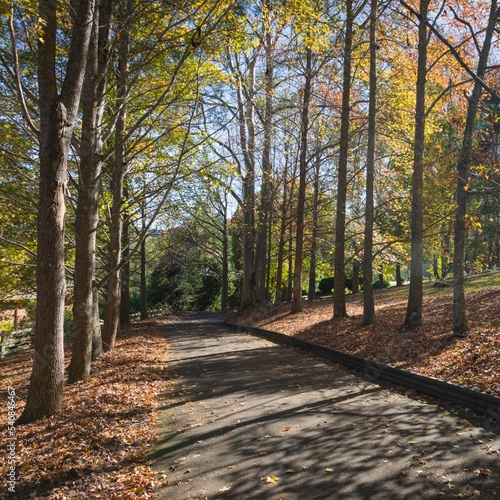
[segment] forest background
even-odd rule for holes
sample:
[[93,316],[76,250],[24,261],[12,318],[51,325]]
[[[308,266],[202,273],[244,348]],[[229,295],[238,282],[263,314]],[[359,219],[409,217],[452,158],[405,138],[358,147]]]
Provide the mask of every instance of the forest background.
[[214,309],[290,301],[291,312],[301,312],[303,295],[314,301],[318,292],[333,293],[333,317],[346,317],[346,294],[363,290],[363,323],[375,322],[373,287],[410,279],[407,312],[401,319],[402,331],[422,324],[422,278],[454,276],[453,333],[464,336],[468,330],[463,281],[466,273],[500,266],[498,136],[500,130],[497,1],[311,1],[260,1],[141,2],[137,0],[81,0],[67,5],[45,0],[1,3],[0,230],[0,299],[15,306],[29,296],[28,311],[35,322],[36,351],[27,402],[20,423],[51,414],[61,407],[64,381],[64,331],[71,320],[74,351],[68,371],[69,383],[88,378],[92,361],[114,346],[119,326],[129,323],[131,311],[139,310],[145,319],[149,307],[162,305],[171,309]]

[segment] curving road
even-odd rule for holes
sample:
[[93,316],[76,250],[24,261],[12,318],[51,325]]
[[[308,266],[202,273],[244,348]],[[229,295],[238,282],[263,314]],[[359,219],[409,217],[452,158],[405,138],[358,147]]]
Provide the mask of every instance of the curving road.
[[203,499],[283,499],[296,500],[319,499],[399,499],[469,498],[500,499],[500,433],[497,425],[477,426],[434,405],[410,399],[340,367],[293,348],[279,345],[225,327],[222,314],[197,313],[162,328],[170,345],[169,374],[172,379],[169,392],[164,395],[164,408],[160,424],[160,437],[153,455],[155,467],[169,484],[161,489],[160,498],[172,500]]

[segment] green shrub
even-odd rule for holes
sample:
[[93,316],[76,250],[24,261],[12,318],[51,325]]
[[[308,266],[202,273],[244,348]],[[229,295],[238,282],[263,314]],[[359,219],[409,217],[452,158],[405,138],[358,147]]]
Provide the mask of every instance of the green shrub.
[[385,279],[384,279],[382,284],[379,280],[374,281],[372,285],[373,289],[377,289],[388,288],[390,285],[389,281]]

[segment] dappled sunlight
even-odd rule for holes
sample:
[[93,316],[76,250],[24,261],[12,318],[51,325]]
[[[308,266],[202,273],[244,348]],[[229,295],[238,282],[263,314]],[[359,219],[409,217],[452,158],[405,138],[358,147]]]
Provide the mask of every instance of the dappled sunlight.
[[362,326],[362,294],[347,295],[347,310],[350,317],[333,321],[333,301],[329,299],[304,304],[304,312],[294,315],[285,315],[284,311],[289,310],[290,304],[282,304],[264,318],[259,316],[256,311],[248,311],[242,316],[236,315],[235,321],[290,335],[344,352],[468,386],[482,391],[500,395],[500,316],[497,311],[500,300],[500,285],[478,290],[479,285],[495,283],[500,273],[484,273],[488,276],[471,277],[468,282],[467,302],[471,332],[467,338],[450,340],[452,333],[452,292],[450,288],[435,288],[430,284],[425,285],[423,326],[399,334],[405,313],[408,288],[393,288],[375,291],[376,325]]
[[371,378],[362,379],[349,370],[297,349],[280,346],[244,333],[186,322],[182,329],[180,324],[167,326],[163,329],[172,349],[167,366],[171,381],[165,397],[162,431],[153,456],[157,473],[163,473],[168,483],[161,491],[161,498],[248,498],[331,499],[333,491],[336,498],[452,498],[473,488],[487,496],[494,487],[493,469],[488,468],[488,477],[480,477],[477,471],[485,470],[485,463],[495,464],[495,459],[481,443],[489,438],[489,431],[475,427],[462,417],[454,417],[430,404],[423,404],[390,392]]

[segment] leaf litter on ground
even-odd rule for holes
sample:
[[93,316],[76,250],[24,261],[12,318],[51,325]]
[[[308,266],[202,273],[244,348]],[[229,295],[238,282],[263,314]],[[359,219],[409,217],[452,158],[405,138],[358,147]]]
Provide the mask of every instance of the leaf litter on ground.
[[[160,407],[160,396],[167,384],[166,367],[167,343],[159,331],[159,325],[172,321],[173,317],[140,322],[122,329],[118,337],[115,350],[106,354],[93,364],[91,376],[88,380],[65,386],[63,408],[53,416],[28,424],[16,427],[16,491],[12,498],[83,499],[91,498],[120,499],[151,498],[155,488],[162,479],[157,477],[147,460],[157,437],[156,422]],[[7,392],[7,386],[16,389],[16,417],[21,414],[26,398],[34,351],[4,357],[0,362],[2,377],[2,392]],[[0,408],[0,449],[7,450],[7,404]],[[69,346],[65,349],[66,367],[69,362],[71,353]],[[1,464],[0,472],[5,478],[7,464]]]
[[470,330],[466,338],[452,338],[452,306],[453,300],[451,288],[437,291],[429,283],[425,288],[423,311],[423,325],[403,333],[398,332],[405,317],[408,287],[375,290],[376,314],[376,324],[368,326],[362,326],[363,308],[362,293],[347,296],[348,319],[332,320],[333,304],[331,299],[321,299],[311,302],[304,301],[302,313],[290,314],[291,304],[287,303],[276,306],[266,305],[246,309],[235,314],[231,321],[240,324],[245,324],[289,335],[374,361],[430,376],[500,396],[500,315],[498,305],[500,301],[500,285],[467,292],[467,307]]

